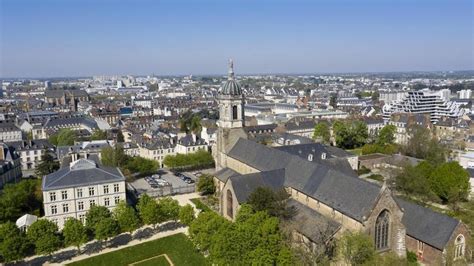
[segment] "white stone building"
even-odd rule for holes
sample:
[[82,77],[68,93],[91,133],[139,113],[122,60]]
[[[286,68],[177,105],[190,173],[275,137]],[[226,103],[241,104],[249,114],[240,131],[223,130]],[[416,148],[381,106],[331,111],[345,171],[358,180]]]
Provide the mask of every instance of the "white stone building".
[[71,217],[85,222],[85,216],[90,207],[94,205],[105,206],[112,210],[120,201],[126,200],[126,189],[125,178],[118,168],[102,166],[91,160],[85,159],[80,159],[70,164],[70,167],[64,167],[57,171],[44,177],[42,184],[43,200],[45,215],[46,218],[56,223],[61,230],[66,220]]

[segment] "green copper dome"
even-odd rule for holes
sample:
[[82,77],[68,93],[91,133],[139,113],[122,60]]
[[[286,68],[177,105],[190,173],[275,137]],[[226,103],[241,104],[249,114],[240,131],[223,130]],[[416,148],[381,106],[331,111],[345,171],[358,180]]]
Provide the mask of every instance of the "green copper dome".
[[223,86],[220,92],[223,95],[242,95],[242,90],[240,84],[235,80],[233,68],[233,62],[231,59],[229,62],[229,68],[228,79],[224,85]]

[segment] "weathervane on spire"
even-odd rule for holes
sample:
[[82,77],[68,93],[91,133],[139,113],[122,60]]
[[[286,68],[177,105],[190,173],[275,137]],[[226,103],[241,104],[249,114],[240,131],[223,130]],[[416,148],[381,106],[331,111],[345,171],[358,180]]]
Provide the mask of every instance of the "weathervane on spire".
[[233,61],[232,59],[229,59],[229,65],[228,78],[230,79],[234,79]]

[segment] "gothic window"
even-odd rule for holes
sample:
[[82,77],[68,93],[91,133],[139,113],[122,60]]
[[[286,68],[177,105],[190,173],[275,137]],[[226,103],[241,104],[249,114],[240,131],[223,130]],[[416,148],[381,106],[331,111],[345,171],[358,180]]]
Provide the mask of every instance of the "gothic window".
[[463,235],[461,234],[456,238],[455,243],[455,259],[460,258],[464,256],[465,246],[465,239]]
[[232,108],[232,119],[234,120],[238,119],[238,109],[236,105],[235,104]]
[[233,219],[233,198],[232,193],[228,188],[227,193],[227,215],[231,218]]
[[381,212],[377,218],[375,226],[375,246],[377,250],[381,250],[385,249],[389,247],[389,237],[390,223],[390,219],[389,214],[387,210],[385,210]]

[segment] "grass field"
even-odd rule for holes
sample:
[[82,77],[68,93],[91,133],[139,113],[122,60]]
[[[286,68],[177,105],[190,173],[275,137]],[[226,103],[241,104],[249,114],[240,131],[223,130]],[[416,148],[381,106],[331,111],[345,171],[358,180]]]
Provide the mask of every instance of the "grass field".
[[156,240],[140,244],[115,251],[96,256],[69,264],[74,266],[87,265],[109,265],[113,266],[134,264],[138,266],[153,265],[170,265],[164,256],[158,256],[166,254],[175,266],[186,265],[209,265],[204,257],[196,251],[193,245],[185,235],[181,233]]
[[166,255],[160,255],[156,257],[154,257],[137,262],[128,265],[133,266],[170,266],[173,264],[170,264],[168,260],[165,256]]

